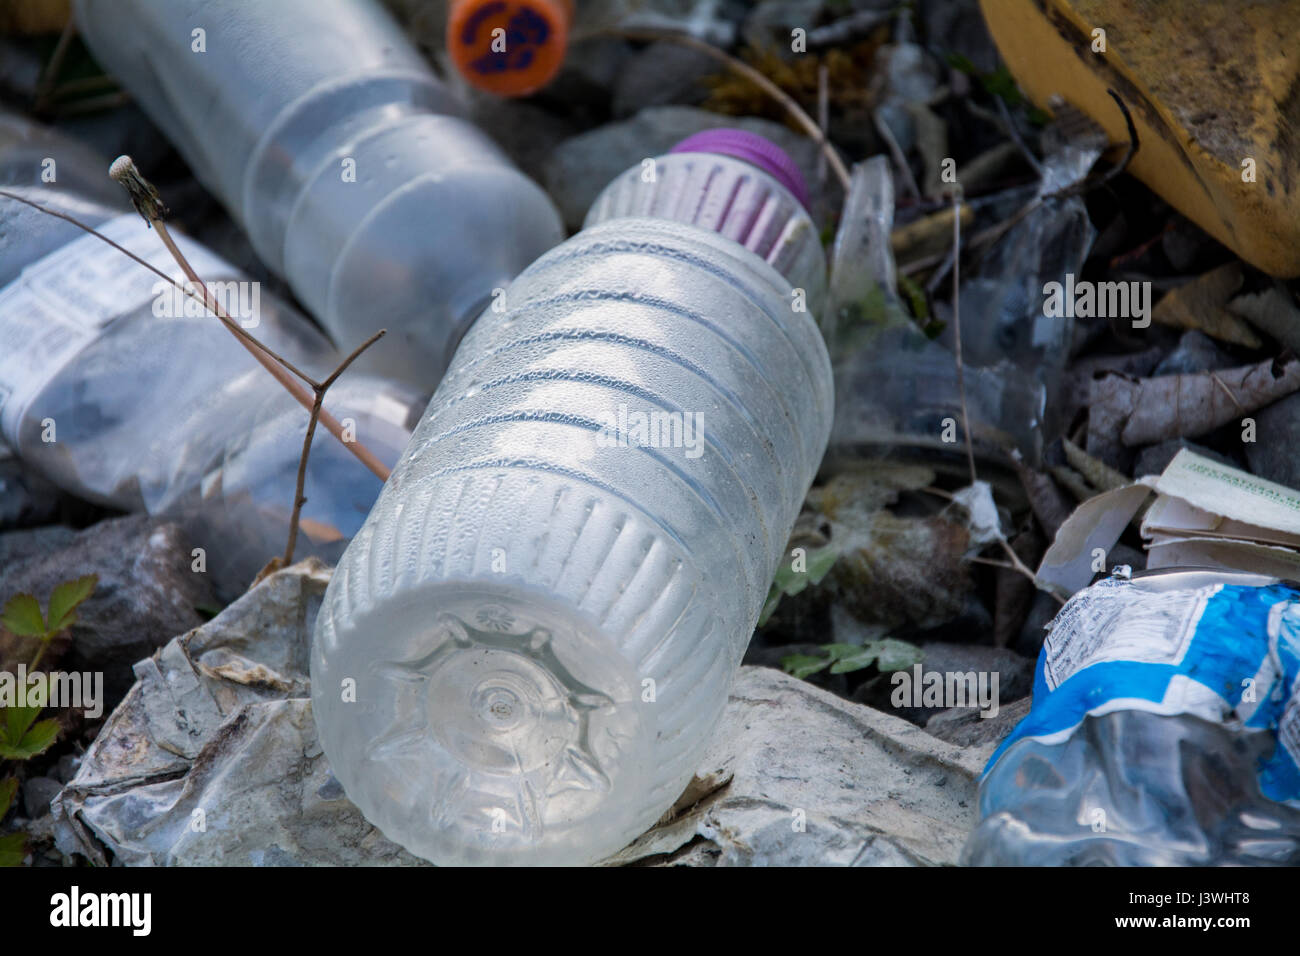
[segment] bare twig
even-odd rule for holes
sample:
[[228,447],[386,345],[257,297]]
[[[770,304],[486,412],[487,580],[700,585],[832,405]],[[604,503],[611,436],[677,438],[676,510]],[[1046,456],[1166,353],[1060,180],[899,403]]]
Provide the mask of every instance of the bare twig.
[[[141,176],[130,157],[123,156],[115,160],[109,174],[125,188],[135,208],[155,230],[175,261],[196,289],[202,292],[201,301],[241,342],[267,371],[305,408],[311,410],[316,402],[315,396],[291,377],[286,368],[315,390],[320,384],[240,328],[228,315],[184,256],[172,238],[162,218],[166,211],[155,187]],[[342,424],[326,410],[319,409],[320,422],[382,481],[387,479],[389,470],[363,443],[346,440]]]
[[123,90],[104,94],[99,96],[69,101],[60,101],[53,104],[50,112],[59,117],[65,117],[79,115],[112,109],[127,105],[131,102],[131,95]]
[[[818,66],[818,115],[817,120],[823,137],[829,136],[829,68],[823,63]],[[827,168],[826,150],[822,149],[819,154],[817,172],[819,183],[825,184]]]
[[850,186],[850,176],[848,170],[821,128],[794,99],[758,70],[713,45],[686,34],[668,31],[616,28],[603,32],[638,41],[667,41],[690,47],[724,64],[727,68],[749,80],[782,105],[804,132],[819,145],[842,187],[847,192]]
[[1108,88],[1108,92],[1118,105],[1125,119],[1129,140],[1125,154],[1117,165],[1098,176],[1090,176],[1049,193],[1037,197],[1028,202],[1010,217],[982,234],[987,243],[971,265],[977,266],[1003,235],[1037,208],[1047,201],[1082,195],[1107,183],[1125,170],[1140,145],[1137,132],[1130,111],[1116,91]]
[[[318,382],[250,335],[229,316],[178,248],[161,217],[165,209],[155,188],[141,176],[128,158],[122,157],[113,166],[113,178],[124,185],[135,207],[155,231],[189,280],[189,284],[182,284],[151,264],[77,219],[7,190],[0,190],[0,196],[26,205],[46,215],[66,221],[99,239],[202,304],[217,317],[240,342],[309,412],[309,424],[300,461],[286,556],[291,557],[295,548],[303,496],[307,461],[317,422],[323,422],[331,433],[381,481],[387,481],[390,471],[362,442],[345,437],[343,426],[322,407],[325,392],[362,352],[386,333],[382,329],[356,349],[322,382]],[[309,394],[293,375],[305,381],[313,390]]]
[[972,562],[999,568],[1004,570],[1017,571],[1017,567],[1009,562],[978,556],[973,556],[968,559]]
[[69,18],[62,31],[50,58],[37,84],[33,106],[33,112],[41,112],[47,101],[60,72],[76,31],[74,18]]
[[[962,330],[960,318],[960,279],[961,221],[960,210],[962,195],[959,184],[953,192],[953,232],[952,269],[954,346],[957,381],[968,465],[972,486],[978,481],[973,449],[964,376],[964,365],[962,353]],[[1028,568],[1003,535],[999,533],[998,541],[1010,563],[1009,568],[1016,570],[1041,590],[1047,590],[1040,586],[1036,575],[1032,569]]]
[[956,370],[965,443],[971,482],[975,485],[977,477],[969,419],[964,378],[964,366],[962,350],[962,329],[960,317],[960,277],[961,219],[960,213],[961,197],[960,185],[953,192],[953,245],[952,262],[953,314]]
[[1098,176],[1086,177],[1082,180],[1046,195],[1040,201],[1082,194],[1106,184],[1124,171],[1140,146],[1138,134],[1129,109],[1117,92],[1113,88],[1106,91],[1117,104],[1124,118],[1129,139],[1126,150],[1119,163]]
[[[204,299],[191,287],[180,283],[148,262],[74,217],[49,208],[12,192],[0,189],[0,196],[22,203],[47,215],[67,222],[94,236],[143,267],[174,286],[186,295],[206,306]],[[229,330],[253,349],[259,350],[277,361],[308,383],[312,381],[309,376],[299,370],[287,360],[265,346],[245,331],[227,315],[218,314],[217,318],[223,321]]]
[[382,328],[359,346],[322,382],[313,384],[315,395],[304,440],[297,473],[295,495],[285,553],[282,561],[284,567],[292,564],[298,532],[302,505],[306,502],[304,491],[307,466],[316,428],[322,413],[322,406],[326,391],[353,362],[359,356],[386,333]]
[[881,116],[878,110],[873,110],[871,115],[874,126],[887,146],[895,166],[902,180],[908,191],[914,199],[921,199],[921,194],[920,188],[911,170],[906,157],[888,125]]
[[1023,157],[1037,175],[1042,176],[1042,167],[1037,157],[1024,140],[1016,126],[1015,121],[1005,100],[1000,96],[994,98],[1001,118],[1006,127],[1007,133]]

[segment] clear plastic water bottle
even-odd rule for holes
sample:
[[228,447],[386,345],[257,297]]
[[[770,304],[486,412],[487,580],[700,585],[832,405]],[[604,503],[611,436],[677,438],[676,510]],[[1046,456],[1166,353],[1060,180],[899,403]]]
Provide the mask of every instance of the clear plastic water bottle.
[[564,237],[559,214],[544,192],[515,168],[487,137],[459,116],[460,107],[385,11],[371,0],[76,0],[76,21],[91,51],[126,87],[183,154],[200,180],[219,197],[244,228],[264,264],[284,277],[341,348],[350,349],[383,326],[390,333],[358,366],[432,390],[469,322],[523,267]]
[[599,195],[581,232],[535,262],[509,288],[500,311],[490,308],[474,323],[372,513],[338,565],[318,616],[312,658],[313,707],[324,748],[349,798],[390,838],[438,864],[585,864],[617,851],[666,811],[696,770],[827,442],[832,416],[831,368],[814,316],[825,294],[825,263],[817,230],[801,204],[803,181],[790,159],[767,140],[737,131],[711,131],[628,170]]
[[[0,197],[0,438],[26,462],[69,493],[107,506],[162,515],[183,523],[202,555],[195,567],[211,575],[219,593],[228,596],[243,589],[268,559],[284,551],[308,414],[218,321],[153,274],[92,235],[10,199]],[[25,120],[0,114],[0,182],[6,189],[93,226],[171,276],[184,279],[160,241],[107,176],[108,162]],[[310,458],[298,555],[336,559],[377,498],[382,482],[321,428]],[[259,340],[319,379],[342,358],[305,317],[278,301],[200,245],[173,232],[189,261],[225,301],[227,311]],[[382,460],[394,464],[424,403],[422,396],[405,385],[349,372],[327,394],[326,407]],[[82,186],[103,181],[117,193],[101,193],[103,202],[80,196]]]
[[964,850],[964,862],[975,865],[1245,865],[1300,864],[1300,590],[1266,576],[1214,570],[1172,570],[1110,578],[1074,595],[1053,622],[1039,658],[1031,711],[993,755],[980,786],[980,822]]

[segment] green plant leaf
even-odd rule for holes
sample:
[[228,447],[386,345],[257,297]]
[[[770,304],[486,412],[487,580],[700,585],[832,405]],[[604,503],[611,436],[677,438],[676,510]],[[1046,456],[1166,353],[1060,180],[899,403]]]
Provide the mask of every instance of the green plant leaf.
[[21,866],[26,855],[26,834],[19,832],[0,837],[0,867],[12,867]]
[[822,644],[821,649],[827,653],[834,662],[855,655],[863,650],[863,646],[854,644],[841,643]]
[[792,561],[783,560],[776,573],[756,626],[763,626],[773,613],[783,595],[795,596],[811,584],[819,584],[833,566],[839,555],[839,549],[834,543],[828,543],[822,547],[806,550],[804,570],[794,570]]
[[954,51],[948,52],[945,56],[946,62],[951,66],[956,69],[967,74],[977,75],[979,71],[973,62],[963,54]]
[[63,582],[56,586],[51,594],[48,605],[48,634],[53,635],[65,630],[76,621],[75,611],[78,606],[91,596],[98,582],[97,575],[92,574]]
[[58,736],[60,728],[59,721],[55,718],[49,718],[34,724],[22,738],[16,748],[22,755],[16,759],[28,759],[45,751],[54,743]]
[[832,674],[848,673],[866,668],[876,662],[879,654],[879,642],[872,642],[866,645],[854,648],[856,653],[844,655],[836,659],[830,670]]
[[0,782],[0,822],[4,819],[9,810],[18,787],[18,782],[17,778],[11,777]]
[[16,746],[24,737],[42,708],[29,706],[21,707],[14,706],[0,709],[0,714],[3,714],[3,724],[0,728],[0,745]]
[[36,598],[29,594],[17,594],[9,600],[0,614],[0,625],[16,636],[31,637],[45,637],[46,630],[39,603]]
[[875,642],[878,647],[877,668],[882,673],[890,673],[903,670],[907,670],[924,659],[924,650],[910,643],[894,638],[885,638]]
[[770,587],[756,626],[761,627],[766,624],[779,603],[782,595],[781,590],[774,582]]
[[813,550],[808,553],[808,560],[806,576],[812,584],[819,584],[830,571],[839,555],[839,549],[836,545],[827,544],[821,548]]
[[818,672],[831,663],[830,658],[824,658],[807,655],[796,654],[784,657],[781,661],[782,668],[788,673],[797,678],[804,679]]

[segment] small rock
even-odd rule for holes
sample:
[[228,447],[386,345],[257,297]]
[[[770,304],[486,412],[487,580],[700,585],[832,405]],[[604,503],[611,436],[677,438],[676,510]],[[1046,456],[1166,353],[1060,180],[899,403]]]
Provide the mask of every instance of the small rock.
[[773,122],[749,117],[731,117],[685,106],[664,106],[645,109],[631,119],[609,124],[568,139],[555,149],[546,165],[545,183],[570,229],[578,229],[595,197],[616,176],[645,159],[663,154],[682,139],[704,130],[724,127],[741,128],[767,137],[787,152],[799,165],[809,183],[815,182],[817,148],[811,140]]
[[919,628],[935,628],[959,616],[966,607],[971,584],[968,564],[963,560],[970,538],[965,528],[940,516],[912,517],[881,510],[851,525],[835,525],[835,535],[844,547],[829,576],[841,592],[846,607],[862,622],[894,628],[907,625]]
[[0,601],[20,592],[34,594],[43,605],[59,582],[94,573],[99,580],[90,598],[78,608],[69,655],[61,665],[79,671],[104,672],[105,707],[111,707],[132,684],[131,665],[168,641],[203,623],[195,607],[213,603],[212,591],[205,575],[192,572],[189,547],[179,526],[137,515],[103,521],[68,538],[63,532],[51,532],[51,540],[64,542],[0,566]]
[[63,783],[68,783],[74,778],[80,767],[82,761],[80,756],[76,754],[64,754],[58,759],[54,776]]
[[[55,519],[59,513],[62,494],[58,488],[32,471],[17,459],[0,457],[0,530],[47,524]],[[0,567],[4,563],[0,557]]]
[[1237,463],[1218,452],[1182,438],[1168,440],[1145,448],[1137,456],[1133,473],[1135,477],[1161,474],[1180,450],[1187,449],[1199,455],[1232,467],[1238,467]]
[[1255,441],[1244,443],[1245,453],[1252,472],[1265,479],[1293,488],[1300,487],[1300,458],[1295,451],[1300,443],[1300,393],[1295,393],[1255,413],[1257,435]]
[[1029,711],[1033,697],[1027,696],[1001,707],[996,715],[983,719],[977,711],[967,708],[951,708],[933,715],[925,724],[926,732],[943,740],[965,747],[979,747],[999,744]]
[[1023,657],[1036,660],[1046,636],[1046,626],[1054,619],[1063,604],[1050,594],[1040,590],[1036,592],[1035,598],[1013,648]]
[[[976,0],[918,0],[914,7],[919,30],[933,49],[962,54],[982,73],[991,73],[999,66],[999,57]],[[966,187],[966,180],[961,178],[962,185]]]
[[50,803],[63,788],[63,784],[59,781],[48,777],[42,776],[28,779],[23,786],[23,804],[26,815],[32,819],[38,819],[50,813]]
[[652,43],[628,59],[615,84],[612,105],[614,115],[619,118],[629,117],[644,108],[672,104],[697,105],[707,97],[708,90],[701,81],[705,77],[717,74],[725,69],[717,60],[695,49],[671,42]]
[[792,28],[809,30],[820,22],[824,8],[829,5],[823,0],[758,0],[746,16],[741,31],[745,43],[755,49],[770,49],[776,44],[789,45]]
[[[42,527],[11,531],[0,534],[0,581],[3,581],[4,571],[22,562],[35,558],[66,546],[76,538],[77,533],[74,529],[59,525],[48,525]],[[10,595],[0,592],[0,598],[7,600]]]
[[1240,364],[1222,351],[1208,335],[1196,330],[1189,330],[1181,336],[1177,348],[1161,361],[1154,370],[1154,375],[1158,376],[1180,374],[1190,374],[1227,368]]
[[560,143],[579,132],[581,127],[568,117],[538,106],[527,100],[503,98],[473,89],[469,92],[471,115],[474,123],[490,136],[528,176],[541,183],[547,159]]

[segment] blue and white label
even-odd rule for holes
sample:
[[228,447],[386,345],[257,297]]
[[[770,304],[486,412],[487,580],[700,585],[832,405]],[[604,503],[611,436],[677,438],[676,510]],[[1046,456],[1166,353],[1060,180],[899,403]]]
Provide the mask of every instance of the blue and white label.
[[1077,593],[1054,619],[1038,660],[1031,711],[992,755],[986,773],[1012,744],[1027,737],[1049,745],[1069,739],[1087,715],[1098,716],[1122,710],[1138,710],[1169,716],[1186,714],[1275,735],[1279,744],[1258,769],[1262,794],[1279,802],[1300,803],[1300,593],[1286,585],[1248,586],[1226,583],[1179,590],[1154,590],[1122,578],[1111,578]]

